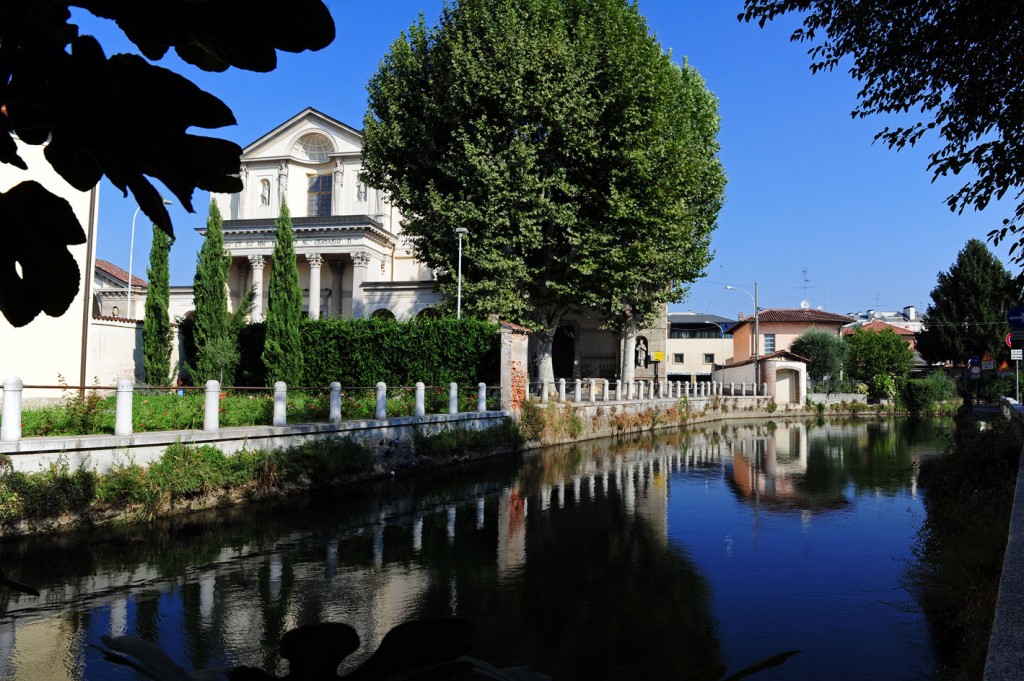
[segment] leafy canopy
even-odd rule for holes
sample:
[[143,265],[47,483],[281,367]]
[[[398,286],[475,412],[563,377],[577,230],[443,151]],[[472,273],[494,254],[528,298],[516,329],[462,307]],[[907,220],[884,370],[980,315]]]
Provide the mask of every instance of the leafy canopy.
[[908,343],[904,340],[891,328],[878,331],[857,327],[847,340],[846,372],[851,379],[872,385],[878,383],[874,380],[877,375],[890,384],[892,379],[903,379],[909,374],[913,360],[913,352]]
[[[810,43],[811,71],[832,70],[849,59],[851,75],[862,84],[854,117],[864,117],[874,114],[916,114],[918,121],[882,130],[875,138],[898,150],[917,143],[930,133],[938,136],[938,147],[929,156],[929,168],[935,178],[967,171],[968,180],[946,200],[950,209],[961,213],[968,208],[980,210],[1009,191],[1017,202],[1014,214],[988,235],[997,242],[1024,229],[1024,156],[1021,152],[1021,134],[1024,129],[1024,100],[1020,90],[1024,64],[1024,18],[1018,0],[746,0],[739,19],[764,23],[791,12],[803,14],[803,25],[792,33],[791,41]],[[1017,251],[1016,262],[1024,264],[1024,249]],[[1010,249],[1011,255],[1024,241],[1020,236]]]
[[418,257],[437,272],[441,291],[454,293],[457,252],[456,227],[468,228],[463,265],[463,306],[473,315],[497,314],[553,335],[563,313],[586,305],[610,317],[629,305],[640,315],[682,294],[681,285],[701,272],[708,260],[708,238],[722,200],[724,175],[716,155],[718,120],[715,102],[692,66],[676,66],[651,35],[635,4],[622,0],[465,0],[446,4],[437,25],[429,29],[422,19],[394,42],[368,86],[370,103],[364,125],[364,174],[369,183],[386,191],[405,218],[404,229]]
[[1008,327],[1007,314],[1018,298],[1018,289],[1008,271],[980,240],[972,239],[965,245],[948,271],[939,273],[937,286],[931,292],[932,303],[926,312],[927,326],[917,337],[918,350],[927,361],[962,363],[973,355],[981,355],[987,351],[999,358],[1009,358],[1004,338]]
[[[326,47],[334,38],[334,21],[322,0],[295,0],[284,5],[274,0],[251,0],[243,4],[230,0],[27,0],[3,2],[0,20],[0,162],[28,170],[15,144],[46,145],[45,158],[61,177],[81,192],[92,189],[104,175],[126,195],[130,190],[143,212],[169,236],[174,236],[170,217],[151,178],[160,181],[191,212],[194,189],[228,193],[240,191],[239,167],[240,147],[230,141],[188,133],[191,128],[218,128],[236,123],[228,106],[187,79],[146,60],[160,60],[171,47],[186,62],[206,71],[223,71],[231,66],[259,72],[275,68],[277,50],[295,52]],[[67,246],[85,242],[83,229],[66,202],[34,182],[24,182],[0,195],[0,229],[6,236],[0,252],[0,311],[13,326],[25,326],[41,312],[57,317],[66,311],[79,288],[80,274]],[[81,34],[71,19],[71,6],[114,21],[145,56],[119,54],[107,57],[95,37]]]
[[807,370],[810,377],[819,380],[827,376],[837,378],[842,370],[847,348],[844,340],[835,334],[819,329],[810,329],[796,339],[792,344],[790,349],[794,353],[808,360]]

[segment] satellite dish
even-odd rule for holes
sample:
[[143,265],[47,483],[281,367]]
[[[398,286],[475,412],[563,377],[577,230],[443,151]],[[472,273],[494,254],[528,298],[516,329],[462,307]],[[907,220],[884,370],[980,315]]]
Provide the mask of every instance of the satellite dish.
[[824,309],[825,308],[821,305],[820,304],[817,308],[818,311],[823,311]]
[[810,301],[806,299],[805,299],[801,301],[800,305],[801,309],[809,309],[810,307]]

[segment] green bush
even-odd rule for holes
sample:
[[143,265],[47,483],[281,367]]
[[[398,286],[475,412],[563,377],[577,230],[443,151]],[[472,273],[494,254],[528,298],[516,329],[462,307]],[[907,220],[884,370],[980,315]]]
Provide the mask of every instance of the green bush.
[[919,413],[927,411],[934,411],[939,403],[955,398],[957,394],[956,384],[949,376],[942,372],[935,372],[924,378],[907,380],[901,388],[899,396],[902,406],[912,413]]
[[446,386],[452,382],[475,386],[477,382],[497,383],[500,357],[500,335],[495,324],[469,318],[458,320],[449,317],[436,319],[419,319],[407,322],[376,318],[304,320],[301,330],[306,359],[304,385],[324,387],[337,380],[344,386],[374,386],[378,381],[394,386],[411,386],[418,382],[436,386]]

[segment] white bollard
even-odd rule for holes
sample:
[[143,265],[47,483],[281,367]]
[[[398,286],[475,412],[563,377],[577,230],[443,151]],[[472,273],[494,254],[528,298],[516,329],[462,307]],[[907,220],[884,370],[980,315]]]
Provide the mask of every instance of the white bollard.
[[617,378],[615,388],[615,400],[619,402],[622,398],[622,381]]
[[2,425],[0,425],[0,441],[9,442],[20,441],[22,433],[21,422],[24,384],[20,378],[11,377],[4,380],[3,387]]
[[643,401],[645,396],[645,382],[641,380],[638,383],[637,399],[640,401]]
[[207,380],[205,388],[204,417],[203,431],[208,432],[215,432],[219,430],[219,401],[220,385],[218,381],[214,380]]
[[383,419],[387,418],[387,385],[383,382],[378,382],[376,385],[376,398],[375,419]]
[[452,381],[449,388],[449,414],[456,414],[459,412],[458,391],[458,384]]
[[610,398],[610,383],[608,379],[603,379],[603,401],[607,402]]
[[130,436],[133,432],[132,415],[133,383],[130,379],[119,379],[117,383],[116,392],[115,423],[115,436],[123,437]]
[[564,378],[559,378],[559,402],[566,402],[566,382]]
[[478,384],[478,400],[477,411],[482,413],[487,411],[486,397],[486,393],[487,389],[486,383],[482,382]]
[[589,379],[589,401],[592,403],[596,401],[596,379]]
[[581,379],[577,378],[574,382],[574,402],[577,403],[581,402],[582,398],[582,383]]
[[762,390],[762,396],[769,396],[768,384],[763,382],[761,386]]
[[272,425],[275,427],[283,427],[287,425],[287,385],[282,380],[274,383],[274,394],[273,417]]
[[333,423],[337,423],[341,421],[341,386],[340,382],[331,382],[330,387],[329,420]]
[[421,382],[417,382],[415,385],[415,405],[414,416],[421,417],[425,416],[425,384]]
[[549,396],[548,381],[542,381],[541,386],[542,394],[541,398],[541,402],[546,404],[549,400]]

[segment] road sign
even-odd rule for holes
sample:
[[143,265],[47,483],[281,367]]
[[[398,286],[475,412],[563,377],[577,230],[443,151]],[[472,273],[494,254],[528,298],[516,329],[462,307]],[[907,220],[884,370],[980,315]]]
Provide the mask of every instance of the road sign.
[[1024,349],[1011,349],[1010,356],[1011,360],[1019,361],[1024,360]]
[[1018,329],[1024,328],[1024,306],[1011,308],[1008,314],[1008,319],[1010,326]]
[[656,362],[660,362],[664,361],[664,357],[665,353],[661,351],[656,351],[652,353],[652,359]]
[[981,367],[977,366],[972,366],[970,369],[970,374],[972,379],[976,380],[980,379],[981,373]]
[[1006,345],[1012,349],[1013,345],[1013,332],[1009,332],[1005,337],[1005,341]]
[[970,367],[976,367],[980,366],[981,362],[981,357],[977,356],[978,355],[974,355],[969,358],[968,363]]
[[985,370],[993,370],[995,367],[994,359],[990,353],[986,351],[982,358],[982,368]]

